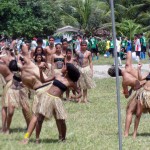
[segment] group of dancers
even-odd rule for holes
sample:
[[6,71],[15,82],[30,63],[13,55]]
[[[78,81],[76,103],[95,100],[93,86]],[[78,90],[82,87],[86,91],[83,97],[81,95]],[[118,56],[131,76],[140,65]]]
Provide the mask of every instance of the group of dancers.
[[[126,61],[125,68],[118,68],[118,69],[119,76],[122,76],[122,83],[123,93],[126,99],[127,98],[128,98],[128,102],[126,112],[125,129],[124,133],[124,137],[126,137],[129,135],[129,131],[132,120],[133,115],[135,114],[134,130],[133,134],[133,138],[136,138],[137,134],[137,131],[139,123],[142,113],[146,113],[150,112],[150,74],[148,73],[146,73],[142,75],[141,71],[142,65],[139,61],[138,64],[137,68],[134,68],[132,64],[132,52],[130,51],[127,52],[127,57]],[[108,69],[108,74],[113,77],[117,76],[116,75],[115,71],[115,67],[112,67]]]
[[[34,50],[29,51],[29,44],[24,42],[21,46],[21,50],[19,53],[15,53],[14,49],[15,45],[13,41],[10,47],[4,47],[0,55],[0,74],[4,80],[3,87],[3,91],[1,100],[2,102],[2,127],[1,132],[9,135],[10,127],[15,108],[21,108],[27,125],[27,131],[24,136],[24,139],[20,142],[23,144],[27,144],[31,135],[36,127],[36,143],[40,143],[40,138],[39,138],[43,122],[45,118],[49,119],[54,116],[56,123],[59,135],[59,141],[65,141],[66,137],[66,125],[65,121],[67,117],[67,115],[62,102],[63,97],[63,93],[66,92],[66,99],[76,99],[77,102],[87,102],[87,90],[95,87],[95,84],[92,78],[93,76],[93,69],[91,52],[87,51],[87,45],[86,41],[81,41],[81,51],[72,50],[68,48],[68,44],[66,40],[62,41],[62,43],[54,45],[54,38],[50,36],[49,41],[49,45],[44,50],[42,47],[42,40],[37,41],[38,45]],[[34,91],[34,95],[32,104],[32,108],[30,108],[29,94],[27,93],[31,90]],[[72,94],[70,94],[70,90],[72,90]]]

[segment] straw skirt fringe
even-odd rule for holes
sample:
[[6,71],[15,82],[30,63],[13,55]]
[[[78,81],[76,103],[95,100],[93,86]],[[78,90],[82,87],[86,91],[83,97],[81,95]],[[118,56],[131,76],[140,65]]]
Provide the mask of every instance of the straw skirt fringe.
[[34,114],[36,111],[37,106],[39,102],[40,100],[41,102],[42,95],[41,97],[42,93],[44,95],[46,91],[48,91],[52,84],[48,84],[50,85],[47,85],[38,89],[34,92],[34,98],[33,99],[32,110]]
[[45,92],[46,93],[44,93],[39,96],[40,100],[36,108],[35,114],[43,114],[41,115],[45,116],[46,119],[51,119],[51,118],[53,115],[57,118],[55,119],[61,119],[63,120],[67,118],[67,117],[62,101],[60,98],[49,94]]
[[96,86],[94,80],[92,78],[92,72],[90,66],[89,66],[82,68],[78,66],[77,68],[79,69],[80,73],[80,77],[78,81],[78,86],[82,89],[90,89],[95,87]]

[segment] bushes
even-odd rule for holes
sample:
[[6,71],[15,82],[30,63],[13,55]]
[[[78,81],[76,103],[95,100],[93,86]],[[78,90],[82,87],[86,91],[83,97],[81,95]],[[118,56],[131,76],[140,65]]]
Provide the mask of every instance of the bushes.
[[98,44],[98,50],[100,54],[105,54],[106,50],[106,41],[99,41]]

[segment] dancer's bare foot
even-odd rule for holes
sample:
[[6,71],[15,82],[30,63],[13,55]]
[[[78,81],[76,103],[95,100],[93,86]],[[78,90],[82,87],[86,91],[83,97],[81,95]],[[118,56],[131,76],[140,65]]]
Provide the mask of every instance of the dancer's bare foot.
[[10,130],[8,129],[3,133],[7,135],[10,134]]
[[86,103],[88,102],[87,99],[82,99],[84,100],[81,102]]
[[124,137],[128,137],[128,133],[124,133]]
[[25,145],[29,143],[29,138],[27,138],[23,139],[23,140],[19,142],[20,144]]
[[6,129],[0,128],[0,133],[5,133],[6,131]]
[[36,144],[40,144],[40,139],[36,139]]
[[58,142],[65,142],[67,140],[64,138],[59,138]]
[[136,133],[133,134],[133,139],[136,139]]

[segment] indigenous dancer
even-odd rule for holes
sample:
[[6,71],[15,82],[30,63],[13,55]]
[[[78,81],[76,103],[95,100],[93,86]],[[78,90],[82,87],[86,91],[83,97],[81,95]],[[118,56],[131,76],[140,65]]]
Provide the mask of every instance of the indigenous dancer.
[[67,39],[63,39],[62,42],[62,54],[65,58],[66,56],[66,51],[68,47],[68,43]]
[[52,37],[49,37],[49,46],[46,46],[45,50],[44,48],[46,55],[46,62],[51,64],[52,63],[51,60],[52,55],[55,54],[56,50],[54,43],[54,37],[50,36]]
[[46,60],[44,51],[42,47],[38,46],[37,46],[33,54],[32,55],[32,59],[36,60],[35,59],[35,56],[40,55],[43,57],[43,61],[45,61]]
[[80,77],[78,82],[79,86],[81,89],[83,93],[83,99],[80,101],[78,102],[82,102],[86,103],[87,101],[87,89],[90,89],[95,87],[95,84],[92,78],[93,76],[93,68],[92,59],[91,52],[87,50],[87,43],[86,41],[82,41],[81,44],[81,51],[77,51],[75,52],[78,57],[77,60],[78,68],[80,72]]
[[56,49],[56,53],[52,55],[52,64],[54,71],[55,76],[63,74],[61,72],[61,71],[64,64],[65,59],[61,52],[62,51],[62,47],[61,44],[57,44],[55,45]]
[[[15,106],[17,109],[19,106],[22,107],[22,111],[26,121],[27,125],[27,127],[30,121],[30,115],[31,117],[30,110],[30,106],[29,108],[27,93],[28,95],[26,88],[20,83],[21,81],[16,72],[14,75],[13,73],[13,78],[7,83],[4,89],[2,97],[2,111],[4,107],[5,108],[5,112],[3,110],[3,112],[2,116],[4,116],[4,118],[3,120],[7,119],[7,126],[5,130],[5,132],[9,133],[9,130],[13,114],[14,114],[14,110]],[[2,61],[6,63],[6,65],[10,66],[12,61],[14,61],[15,58],[13,53],[12,52],[9,48],[6,48],[4,52],[5,52],[5,56],[2,57],[1,60]],[[4,113],[6,113],[6,115],[3,115]],[[6,126],[5,124],[4,126]]]
[[[1,56],[0,58],[0,73],[3,77],[6,83],[4,86],[3,92],[2,95],[2,101],[3,103],[3,99],[5,96],[7,91],[10,86],[11,80],[12,82],[13,74],[9,69],[7,65],[1,60]],[[7,107],[5,107],[2,103],[2,128],[1,130],[4,134],[6,131],[7,125],[6,127],[7,123]]]
[[[72,50],[68,48],[67,47],[66,53],[65,64],[68,63],[70,63],[76,66],[77,64],[74,57],[72,57]],[[66,92],[66,98],[67,100],[71,100],[70,91],[70,90],[69,88]],[[76,94],[74,90],[73,89],[72,92],[75,96]],[[77,98],[76,100],[78,101]]]
[[[8,135],[9,133],[11,123],[15,108],[22,108],[22,110],[24,117],[26,121],[27,126],[27,128],[31,119],[31,115],[29,102],[28,95],[28,89],[23,85],[21,81],[20,74],[16,73],[15,73],[13,77],[13,79],[11,83],[11,85],[7,91],[7,93],[6,93],[4,98],[3,96],[3,102],[2,100],[3,106],[4,106],[8,108],[7,119],[7,127],[6,131]],[[14,61],[13,59],[12,61]]]
[[44,60],[43,56],[40,54],[38,54],[36,55],[34,60],[36,65],[38,66],[42,66],[40,65],[45,66],[45,70],[43,67],[44,71],[44,73],[48,76],[46,77],[51,77],[54,73],[53,69],[50,63],[46,63]]
[[[59,134],[59,140],[64,141],[66,138],[66,122],[65,124],[66,115],[61,99],[62,94],[70,87],[76,90],[79,94],[76,98],[80,97],[81,95],[78,90],[76,83],[80,75],[79,71],[78,70],[74,65],[70,64],[65,64],[67,65],[63,67],[62,72],[62,76],[57,76],[54,81],[51,87],[43,94],[38,94],[38,96],[40,99],[40,100],[36,106],[35,112],[38,117],[37,127],[36,132],[36,141],[39,142],[39,137],[43,121],[44,121],[44,118],[50,119],[52,116],[53,114],[55,118]],[[35,127],[35,122],[31,121],[27,132],[25,135],[23,142],[25,144],[27,144],[32,133]],[[51,79],[45,79],[43,76],[42,69],[40,69],[40,73],[42,81],[45,82],[51,81]]]
[[149,73],[142,76],[141,71],[142,64],[139,64],[138,67],[138,76],[140,81],[146,80],[146,82],[143,86],[139,91],[138,95],[137,96],[137,108],[135,122],[133,137],[136,138],[137,132],[138,127],[139,123],[142,113],[150,113],[150,75]]
[[[122,80],[123,94],[126,96],[124,97],[129,99],[129,101],[127,105],[126,116],[125,127],[124,136],[127,137],[129,133],[130,126],[132,121],[132,115],[136,113],[137,101],[137,96],[139,92],[139,89],[144,85],[146,81],[144,80],[140,82],[138,79],[138,73],[137,69],[135,69],[132,65],[132,55],[131,51],[128,51],[127,54],[127,58],[126,62],[125,69],[118,69],[120,77],[121,76],[122,76]],[[114,77],[116,76],[115,71],[115,67],[111,67],[113,68],[109,68],[108,73],[110,76]],[[130,90],[127,88],[130,87]]]
[[[37,95],[40,94],[40,95],[49,89],[51,85],[50,83],[44,84],[41,82],[39,69],[37,65],[36,65],[31,61],[29,56],[28,53],[27,45],[23,44],[22,49],[22,51],[24,55],[19,57],[20,63],[17,63],[15,60],[11,62],[10,67],[11,70],[13,71],[20,70],[21,72],[21,77],[23,84],[27,86],[29,88],[35,90],[35,94],[32,109],[33,113],[31,122],[31,125],[29,125],[28,129],[30,129],[30,127],[32,124],[36,125],[37,121],[36,108],[38,104],[38,103],[41,99],[42,98]],[[44,73],[44,77],[46,78],[46,76]],[[55,77],[51,78],[54,79],[54,78]]]

